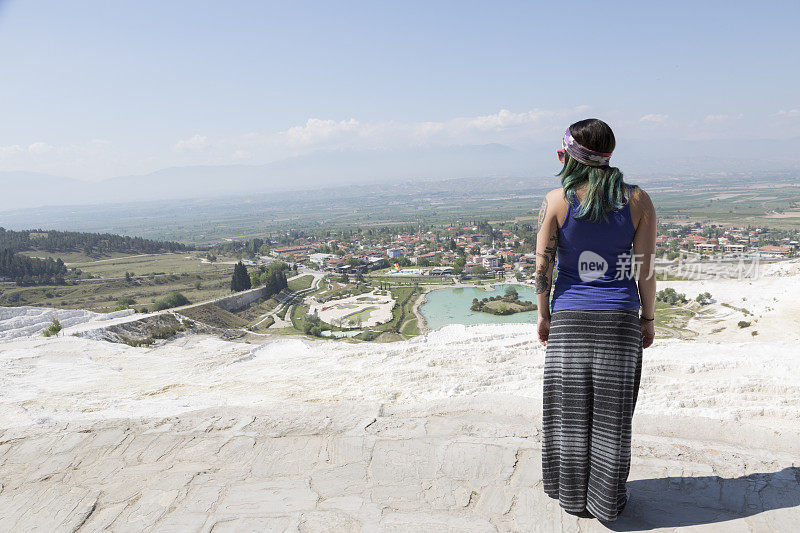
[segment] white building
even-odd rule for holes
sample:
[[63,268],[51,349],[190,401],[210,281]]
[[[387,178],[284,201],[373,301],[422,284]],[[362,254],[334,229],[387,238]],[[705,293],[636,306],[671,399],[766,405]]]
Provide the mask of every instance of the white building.
[[726,244],[724,248],[726,252],[735,253],[741,253],[745,251],[746,247],[747,246],[743,244],[729,243],[730,244]]
[[321,253],[315,253],[309,255],[309,260],[312,262],[321,266],[324,264],[325,259],[337,257],[335,254]]
[[499,266],[499,258],[495,255],[485,255],[482,260],[482,264],[484,268],[493,268]]

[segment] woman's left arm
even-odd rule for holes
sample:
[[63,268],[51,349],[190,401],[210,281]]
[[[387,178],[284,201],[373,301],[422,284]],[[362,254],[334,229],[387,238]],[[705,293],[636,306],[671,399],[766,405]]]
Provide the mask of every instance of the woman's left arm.
[[641,212],[641,217],[633,239],[634,261],[641,261],[638,268],[639,272],[638,287],[642,316],[650,320],[642,320],[642,340],[643,348],[648,348],[653,342],[655,333],[654,322],[656,287],[656,278],[654,266],[657,232],[657,216],[649,194],[638,188],[634,198],[637,210]]

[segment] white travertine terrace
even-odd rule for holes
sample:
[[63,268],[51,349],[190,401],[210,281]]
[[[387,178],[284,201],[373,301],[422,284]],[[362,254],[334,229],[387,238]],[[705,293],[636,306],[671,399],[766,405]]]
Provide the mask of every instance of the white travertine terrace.
[[[599,522],[566,514],[541,491],[540,427],[543,350],[531,325],[448,326],[408,341],[393,343],[355,343],[280,337],[261,345],[227,342],[207,335],[185,334],[150,347],[138,348],[67,335],[48,339],[35,334],[0,339],[0,530],[170,531],[250,530],[351,531],[606,531]],[[641,388],[635,415],[630,503],[617,525],[628,530],[692,528],[699,531],[793,531],[800,518],[800,273],[782,270],[755,281],[664,282],[691,297],[708,290],[717,301],[748,308],[756,324],[740,332],[737,311],[713,303],[708,317],[688,325],[702,335],[695,340],[660,339],[645,352]]]

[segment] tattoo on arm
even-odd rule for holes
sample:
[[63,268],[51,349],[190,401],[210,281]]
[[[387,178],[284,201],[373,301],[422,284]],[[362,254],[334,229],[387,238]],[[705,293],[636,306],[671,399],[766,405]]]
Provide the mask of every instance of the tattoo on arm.
[[[540,294],[549,295],[551,290],[552,280],[552,273],[556,258],[558,237],[557,234],[557,228],[553,227],[547,237],[547,242],[543,250],[537,249],[537,267],[534,277],[535,293]],[[538,232],[545,231],[545,222],[549,205],[546,195],[539,210],[538,221]],[[542,238],[546,235],[540,234],[539,237]]]
[[554,233],[549,237],[549,241],[545,248],[545,253],[537,252],[537,256],[541,257],[545,261],[537,269],[534,279],[535,285],[535,293],[549,295],[552,284],[552,271],[555,263],[557,250],[557,234]]
[[551,278],[545,272],[541,271],[537,271],[535,278],[535,293],[549,295],[551,287]]
[[548,263],[555,264],[556,255],[557,251],[557,243],[558,239],[557,234],[550,235],[549,241],[545,249],[545,255]]
[[540,208],[538,219],[538,228],[541,228],[545,219],[546,213],[547,213],[548,203],[547,197],[545,197],[542,204]]

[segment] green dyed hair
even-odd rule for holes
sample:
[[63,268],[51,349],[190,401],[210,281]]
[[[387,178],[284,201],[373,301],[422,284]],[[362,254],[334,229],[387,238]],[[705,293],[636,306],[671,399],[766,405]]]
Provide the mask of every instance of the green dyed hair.
[[[609,166],[589,166],[574,159],[567,153],[565,155],[564,166],[558,174],[567,200],[572,203],[577,202],[576,187],[588,181],[587,191],[574,217],[580,219],[595,222],[605,220],[607,211],[621,208],[629,201],[627,188],[623,179],[623,174],[618,168]],[[612,152],[615,147],[615,139],[612,131],[606,123],[597,119],[586,119],[570,126],[570,132],[577,142],[586,148],[599,152]]]

